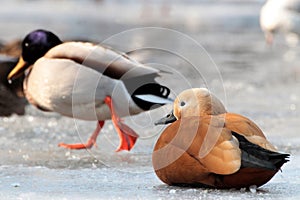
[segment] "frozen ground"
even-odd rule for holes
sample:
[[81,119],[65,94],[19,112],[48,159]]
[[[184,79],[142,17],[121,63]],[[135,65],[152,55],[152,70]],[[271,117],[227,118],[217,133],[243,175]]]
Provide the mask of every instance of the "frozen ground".
[[[20,38],[33,29],[44,28],[50,29],[65,38],[81,38],[104,42],[124,51],[148,47],[133,54],[138,60],[171,70],[174,74],[168,74],[160,80],[169,84],[175,94],[188,86],[207,86],[221,98],[229,111],[243,114],[254,120],[264,131],[269,139],[282,151],[291,154],[291,159],[274,178],[256,193],[241,190],[216,190],[170,187],[165,185],[156,178],[151,166],[151,153],[153,146],[163,127],[154,127],[152,122],[165,114],[170,107],[162,108],[153,112],[133,116],[125,119],[141,136],[132,152],[114,153],[119,141],[110,121],[106,123],[97,143],[99,147],[86,151],[70,151],[56,147],[59,142],[74,142],[85,141],[94,128],[95,122],[76,121],[50,113],[44,113],[30,106],[26,110],[28,115],[0,118],[0,199],[300,199],[300,139],[299,135],[300,103],[300,69],[299,48],[288,49],[281,35],[277,37],[273,47],[266,46],[258,24],[258,16],[262,1],[240,1],[234,0],[190,2],[186,5],[176,0],[174,4],[155,1],[151,4],[145,1],[141,2],[117,3],[113,1],[35,1],[13,0],[2,2],[0,9],[0,39],[6,41]],[[201,48],[185,36],[171,30],[147,28],[129,31],[115,36],[115,34],[134,28],[139,28],[149,26],[169,28],[187,35],[203,46],[211,56],[213,63]],[[187,62],[184,58],[191,62],[194,66]]]

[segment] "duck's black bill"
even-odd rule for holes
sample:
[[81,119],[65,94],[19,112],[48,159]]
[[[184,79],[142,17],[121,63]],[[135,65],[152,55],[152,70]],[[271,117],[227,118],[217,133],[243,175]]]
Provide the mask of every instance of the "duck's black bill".
[[172,113],[170,113],[165,117],[159,120],[154,123],[155,125],[159,125],[171,123],[176,121],[177,120],[173,113],[173,111],[170,112]]

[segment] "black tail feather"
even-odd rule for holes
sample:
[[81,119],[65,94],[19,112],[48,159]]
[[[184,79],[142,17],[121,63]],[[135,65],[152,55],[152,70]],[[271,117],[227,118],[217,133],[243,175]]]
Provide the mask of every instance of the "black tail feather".
[[283,164],[289,161],[288,159],[290,155],[288,154],[283,154],[265,149],[257,145],[250,142],[243,136],[237,133],[233,132],[231,133],[237,138],[239,142],[239,146],[242,151],[242,167],[267,168],[265,169],[275,170],[279,170]]
[[150,110],[155,104],[151,102],[144,101],[136,97],[136,95],[149,94],[150,94],[164,98],[168,98],[168,97],[170,93],[170,89],[157,83],[148,83],[139,87],[133,92],[131,96],[133,100],[138,106],[144,110]]

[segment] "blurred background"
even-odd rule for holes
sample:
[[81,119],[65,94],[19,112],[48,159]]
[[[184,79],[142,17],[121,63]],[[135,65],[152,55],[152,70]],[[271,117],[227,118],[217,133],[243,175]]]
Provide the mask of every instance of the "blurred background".
[[[203,198],[222,199],[239,199],[243,198],[254,199],[274,199],[278,198],[299,199],[300,178],[299,158],[300,80],[299,46],[290,47],[286,42],[283,34],[277,34],[272,45],[267,45],[259,23],[260,9],[266,1],[260,0],[162,0],[138,1],[76,0],[72,1],[62,0],[11,0],[1,2],[0,13],[0,79],[0,163],[0,199],[125,199],[131,198],[152,199],[199,199]],[[64,40],[81,40],[104,44],[125,52],[134,51],[131,56],[144,63],[169,70],[173,73],[159,79],[170,86],[175,94],[189,87],[208,87],[223,101],[229,112],[239,113],[248,117],[258,124],[272,143],[281,151],[292,154],[291,161],[282,168],[283,172],[278,174],[256,194],[240,191],[226,191],[180,188],[166,186],[156,178],[151,166],[151,153],[156,140],[164,127],[155,127],[152,122],[161,117],[169,110],[170,106],[151,112],[125,118],[127,124],[139,133],[141,137],[132,152],[114,152],[118,144],[118,138],[112,126],[111,122],[107,122],[97,141],[98,148],[79,151],[71,151],[57,147],[58,142],[67,142],[71,143],[85,141],[94,128],[96,123],[70,119],[53,113],[45,113],[27,104],[25,99],[21,96],[22,80],[9,85],[5,77],[14,65],[20,52],[20,40],[32,30],[41,28],[50,30]],[[153,47],[162,47],[166,51],[147,49]]]

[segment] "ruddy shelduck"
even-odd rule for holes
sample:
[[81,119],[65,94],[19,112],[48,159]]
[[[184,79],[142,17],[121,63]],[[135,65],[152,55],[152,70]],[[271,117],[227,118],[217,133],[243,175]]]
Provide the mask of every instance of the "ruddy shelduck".
[[284,154],[277,152],[275,147],[268,141],[259,127],[249,119],[238,114],[228,113],[219,99],[208,90],[204,88],[192,88],[184,91],[178,95],[174,102],[173,111],[167,116],[158,121],[156,124],[166,124],[171,123],[163,132],[159,138],[154,148],[152,159],[155,172],[160,179],[165,183],[171,185],[183,185],[196,186],[225,189],[226,188],[245,188],[255,185],[258,187],[268,182],[280,169],[283,164],[288,161],[289,154]]

